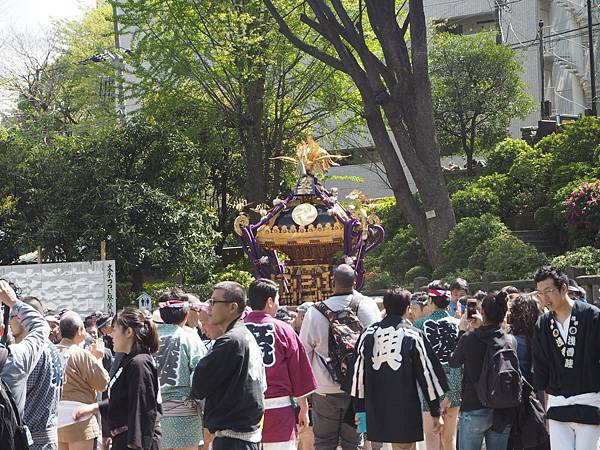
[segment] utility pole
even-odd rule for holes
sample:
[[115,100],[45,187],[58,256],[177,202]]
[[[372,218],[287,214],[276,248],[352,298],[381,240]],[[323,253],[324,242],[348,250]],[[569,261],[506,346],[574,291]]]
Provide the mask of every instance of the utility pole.
[[596,97],[595,65],[594,56],[593,38],[592,21],[592,0],[587,0],[587,11],[588,29],[589,51],[590,72],[591,94],[592,98],[591,103],[592,116],[597,116]]
[[544,21],[540,19],[538,23],[538,29],[539,51],[540,64],[541,80],[541,90],[540,88],[541,97],[540,106],[541,120],[545,120],[545,77],[544,70],[545,72],[544,61],[544,56],[543,33]]
[[120,45],[120,33],[118,21],[118,10],[116,5],[114,2],[112,6],[113,12],[113,24],[117,64],[116,83],[115,85],[116,89],[115,101],[116,99],[116,118],[118,123],[123,122],[124,121],[125,107],[124,100],[123,71],[123,62],[119,55]]

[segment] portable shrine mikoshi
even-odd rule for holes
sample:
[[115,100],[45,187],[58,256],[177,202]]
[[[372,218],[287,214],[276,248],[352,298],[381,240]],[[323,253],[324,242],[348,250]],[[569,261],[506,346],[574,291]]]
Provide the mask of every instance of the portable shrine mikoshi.
[[242,211],[235,221],[234,228],[240,239],[244,250],[254,263],[259,276],[273,279],[279,283],[281,304],[297,305],[305,301],[319,301],[325,299],[333,293],[332,271],[335,264],[347,262],[355,269],[358,289],[362,286],[364,274],[364,256],[383,240],[384,231],[375,215],[369,215],[364,207],[353,205],[346,208],[338,202],[336,189],[329,191],[317,180],[317,175],[326,172],[328,168],[337,164],[333,161],[340,156],[330,154],[319,147],[317,143],[310,139],[306,143],[302,142],[297,147],[297,158],[279,158],[297,164],[298,180],[295,189],[284,199],[274,199],[272,209],[263,204],[254,209],[262,218],[252,225],[249,216]]

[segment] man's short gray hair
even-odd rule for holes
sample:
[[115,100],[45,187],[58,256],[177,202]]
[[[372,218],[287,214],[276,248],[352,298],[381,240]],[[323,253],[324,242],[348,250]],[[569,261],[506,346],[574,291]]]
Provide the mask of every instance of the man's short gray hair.
[[80,315],[72,311],[67,311],[62,315],[59,323],[61,335],[64,338],[69,339],[73,339],[76,335],[79,330],[84,328],[84,325]]
[[243,313],[246,307],[246,292],[243,286],[237,282],[231,281],[223,281],[218,283],[213,286],[213,290],[218,289],[223,290],[223,296],[226,301],[233,302],[237,303],[238,307],[238,311],[241,315]]

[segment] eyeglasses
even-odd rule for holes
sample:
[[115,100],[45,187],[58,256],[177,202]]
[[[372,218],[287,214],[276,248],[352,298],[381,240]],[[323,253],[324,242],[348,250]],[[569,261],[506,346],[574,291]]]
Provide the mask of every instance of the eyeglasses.
[[549,295],[558,290],[555,288],[547,288],[541,291],[538,291],[538,294],[545,297],[549,296]]
[[220,303],[234,303],[233,301],[217,300],[212,298],[207,301],[209,307],[213,307],[215,304]]

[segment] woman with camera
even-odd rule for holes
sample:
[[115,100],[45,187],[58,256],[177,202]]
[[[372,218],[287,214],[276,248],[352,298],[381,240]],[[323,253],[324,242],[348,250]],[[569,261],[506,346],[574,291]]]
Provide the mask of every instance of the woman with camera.
[[[464,450],[480,450],[485,438],[487,450],[506,450],[511,426],[516,414],[516,405],[520,403],[521,385],[521,378],[516,351],[517,346],[515,338],[504,331],[502,327],[507,311],[508,293],[489,293],[482,301],[480,312],[472,312],[468,306],[461,319],[459,327],[461,331],[460,339],[449,361],[450,367],[463,367],[462,396],[459,419],[459,449]],[[500,385],[505,391],[495,389]]]

